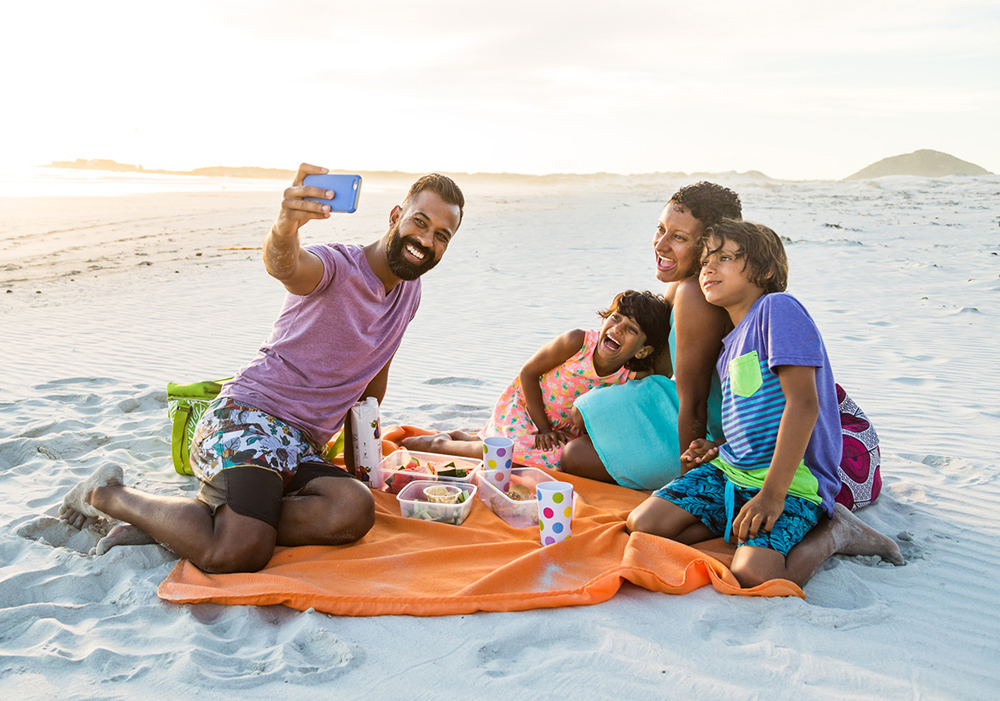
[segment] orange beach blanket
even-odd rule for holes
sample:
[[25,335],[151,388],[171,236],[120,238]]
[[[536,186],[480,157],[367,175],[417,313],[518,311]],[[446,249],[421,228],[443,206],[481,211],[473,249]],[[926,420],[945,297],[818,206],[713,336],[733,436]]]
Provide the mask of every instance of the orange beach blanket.
[[[464,614],[480,611],[509,611],[599,603],[610,599],[626,581],[655,592],[683,594],[708,584],[724,594],[764,596],[805,596],[799,587],[787,580],[773,580],[752,589],[742,589],[728,569],[734,549],[720,538],[700,544],[695,548],[646,534],[625,532],[625,517],[647,494],[558,472],[558,478],[572,483],[578,498],[571,539],[543,548],[536,528],[518,529],[509,526],[476,497],[469,518],[460,526],[403,518],[395,495],[375,491],[376,525],[359,543],[343,546],[314,546],[277,549],[267,567],[253,574],[208,575],[182,559],[157,589],[161,598],[172,602],[268,605],[281,604],[300,610],[311,608],[331,614],[363,616],[404,614],[422,616]],[[385,433],[387,451],[403,436],[427,433],[411,427],[389,427]]]

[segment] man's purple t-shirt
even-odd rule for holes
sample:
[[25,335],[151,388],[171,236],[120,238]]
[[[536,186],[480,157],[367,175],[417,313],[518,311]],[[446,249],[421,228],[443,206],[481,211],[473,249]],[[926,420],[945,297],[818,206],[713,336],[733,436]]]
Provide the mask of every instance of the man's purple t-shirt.
[[802,461],[815,480],[808,479],[808,473],[796,477],[791,492],[799,487],[804,497],[821,503],[832,517],[835,498],[841,487],[838,468],[842,455],[843,443],[836,390],[829,359],[818,328],[801,303],[788,293],[771,293],[759,298],[734,330],[723,339],[723,349],[717,364],[723,392],[723,426],[727,442],[720,449],[719,457],[727,465],[740,471],[724,470],[735,481],[761,481],[772,459],[785,400],[775,368],[785,365],[815,367],[819,414]]
[[393,356],[409,323],[416,313],[421,297],[420,280],[399,282],[387,295],[383,284],[371,268],[361,247],[356,245],[327,244],[306,247],[323,261],[324,274],[316,288],[306,296],[287,294],[281,313],[256,357],[224,386],[220,396],[247,403],[302,430],[320,446],[324,445],[343,424],[346,414],[370,382]]

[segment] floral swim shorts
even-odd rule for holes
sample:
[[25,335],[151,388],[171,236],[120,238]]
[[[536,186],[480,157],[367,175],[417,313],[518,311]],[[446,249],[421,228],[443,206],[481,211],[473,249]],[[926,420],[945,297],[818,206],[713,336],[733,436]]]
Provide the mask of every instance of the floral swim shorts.
[[282,498],[298,491],[310,481],[320,476],[353,477],[347,471],[326,461],[319,448],[305,433],[283,421],[247,404],[225,397],[211,403],[196,426],[190,454],[190,461],[193,473],[202,483],[196,498],[209,506],[213,516],[220,505],[226,504],[237,513],[264,521],[276,528],[280,519]]

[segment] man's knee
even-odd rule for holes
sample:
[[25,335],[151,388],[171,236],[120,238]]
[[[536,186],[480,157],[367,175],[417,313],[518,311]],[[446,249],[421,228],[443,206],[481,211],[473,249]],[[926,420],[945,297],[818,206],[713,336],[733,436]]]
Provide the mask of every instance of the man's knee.
[[211,574],[248,573],[258,572],[263,569],[269,562],[273,553],[273,547],[269,550],[263,549],[242,552],[224,551],[213,552],[200,561],[191,561],[200,569]]
[[342,478],[327,478],[313,481],[310,485],[329,505],[323,512],[323,522],[316,525],[315,534],[320,543],[326,545],[337,545],[355,542],[365,536],[374,525],[375,519],[374,499],[369,488],[358,480]]
[[276,530],[268,524],[249,517],[232,518],[233,512],[229,511],[229,521],[240,523],[227,523],[221,513],[217,516],[215,537],[207,544],[202,553],[190,559],[194,565],[207,572],[219,574],[243,572],[255,572],[264,568],[270,560],[276,543]]
[[[353,486],[345,491],[342,503],[342,514],[334,528],[339,531],[339,542],[346,543],[355,542],[365,536],[373,528],[375,521],[374,499],[369,488],[357,480],[344,480]],[[337,533],[333,532],[334,537],[338,537]]]

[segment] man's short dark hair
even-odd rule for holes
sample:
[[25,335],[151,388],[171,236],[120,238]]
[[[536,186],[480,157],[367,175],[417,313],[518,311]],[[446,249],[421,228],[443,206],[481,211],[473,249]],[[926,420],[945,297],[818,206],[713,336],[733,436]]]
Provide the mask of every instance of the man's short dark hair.
[[[761,224],[733,219],[723,219],[705,233],[706,255],[718,252],[728,240],[738,246],[738,255],[742,258],[746,277],[750,282],[763,290],[765,294],[784,291],[787,287],[788,265],[786,253],[780,237],[771,229]],[[709,238],[715,239],[715,246],[709,248]]]
[[605,319],[615,311],[635,321],[646,336],[646,345],[652,346],[652,352],[644,358],[633,358],[625,363],[625,367],[631,371],[651,370],[655,361],[667,343],[670,330],[670,308],[663,298],[649,291],[640,292],[632,290],[627,290],[616,295],[610,307],[597,313]]
[[700,222],[705,230],[713,226],[723,218],[736,219],[742,219],[742,209],[739,196],[733,191],[717,184],[705,181],[694,184],[683,187],[672,196],[670,201],[683,206],[691,212],[692,216]]
[[465,198],[462,192],[458,186],[450,177],[436,173],[431,173],[420,178],[411,186],[402,205],[402,209],[406,210],[411,200],[424,191],[429,190],[435,193],[445,202],[459,208],[459,223],[461,223],[464,213]]

